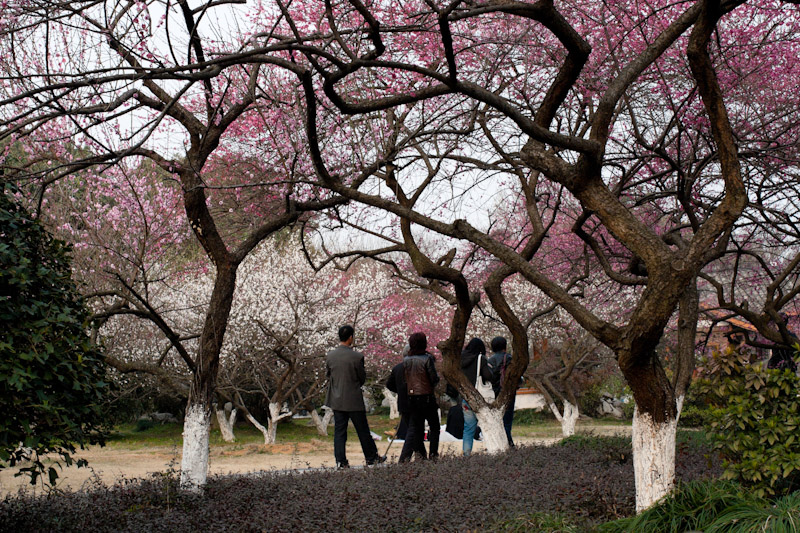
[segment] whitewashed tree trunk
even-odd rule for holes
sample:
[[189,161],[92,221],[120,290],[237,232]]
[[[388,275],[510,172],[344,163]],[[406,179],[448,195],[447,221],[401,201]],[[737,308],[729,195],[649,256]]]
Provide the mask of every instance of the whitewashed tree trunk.
[[184,490],[197,491],[206,483],[209,465],[209,442],[211,419],[210,408],[197,404],[192,404],[187,409],[184,421],[183,442],[183,451],[181,465],[180,485]]
[[269,406],[270,417],[268,421],[268,433],[266,437],[265,444],[273,444],[276,442],[277,432],[277,428],[280,421],[284,419],[292,416],[291,412],[281,414],[281,405],[270,401]]
[[270,416],[266,427],[260,423],[249,413],[246,415],[249,421],[261,432],[264,437],[264,444],[266,445],[275,444],[276,440],[278,423],[282,420],[291,416],[291,413],[280,414],[281,406],[279,403],[270,402],[268,407]]
[[217,408],[216,413],[218,423],[222,437],[225,442],[235,442],[235,437],[233,429],[237,414],[237,409],[232,409],[229,417],[227,417],[224,409]]
[[231,433],[233,433],[233,428],[236,422],[238,411],[236,408],[233,408],[229,416],[228,425],[229,425],[231,429]]
[[636,509],[638,513],[650,507],[671,491],[674,485],[677,420],[669,420],[663,423],[656,423],[648,413],[641,414],[635,408],[632,429],[632,443],[635,479],[636,501]]
[[310,411],[311,418],[313,422],[317,429],[319,435],[324,436],[328,436],[328,427],[333,416],[333,410],[329,408],[325,407],[324,410],[324,415],[320,418],[318,411],[315,409]]
[[387,388],[384,387],[384,396],[386,399],[390,410],[389,419],[396,419],[400,417],[398,406],[398,395]]
[[676,407],[677,411],[676,420],[676,424],[679,420],[682,412],[682,408],[685,398],[684,394],[676,398]]
[[264,426],[256,419],[249,413],[247,413],[246,416],[249,421],[261,432],[264,437],[264,444],[272,444],[269,441],[269,432],[268,428]]
[[316,409],[311,409],[309,413],[311,420],[310,424],[312,424],[316,427],[317,431],[320,436],[327,436],[327,427],[322,427],[322,419]]
[[562,435],[565,438],[574,435],[576,423],[579,417],[579,409],[577,405],[573,405],[568,400],[563,400],[563,413],[559,409],[555,403],[548,402],[548,406],[549,408],[561,425]]
[[483,436],[483,442],[488,453],[495,454],[507,450],[509,446],[503,422],[504,408],[493,408],[484,407],[483,409],[475,411]]
[[322,424],[324,428],[326,435],[327,433],[327,429],[331,423],[334,417],[334,410],[330,408],[328,408],[327,410],[326,408],[324,415],[323,414]]
[[562,435],[564,438],[569,437],[575,434],[576,423],[579,417],[579,409],[577,405],[573,405],[569,401],[565,400],[563,402],[563,414],[560,421],[562,430]]
[[265,440],[265,444],[275,444],[277,439],[277,428],[280,411],[280,405],[272,402],[269,402],[269,412],[270,414],[267,426],[268,426],[268,431]]

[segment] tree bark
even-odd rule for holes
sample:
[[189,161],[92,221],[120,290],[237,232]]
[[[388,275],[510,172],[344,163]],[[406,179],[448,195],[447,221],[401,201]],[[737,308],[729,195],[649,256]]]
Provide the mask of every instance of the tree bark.
[[579,417],[579,407],[564,399],[563,402],[563,413],[559,410],[557,405],[553,402],[549,402],[548,405],[551,411],[560,423],[562,431],[562,435],[564,438],[569,437],[575,434],[576,423]]
[[384,396],[389,405],[390,412],[389,417],[391,419],[396,419],[400,417],[398,406],[398,397],[395,393],[384,387]]
[[503,422],[504,409],[486,406],[475,410],[479,425],[481,429],[483,437],[483,443],[488,453],[495,454],[502,452],[508,449],[509,445]]
[[246,414],[247,419],[261,432],[264,438],[264,444],[271,444],[275,442],[269,442],[269,429],[263,425],[248,412]]
[[[277,422],[271,415],[268,420],[267,429],[267,433],[265,436],[265,444],[275,444],[277,439]],[[270,404],[270,412],[272,412],[272,404]]]
[[650,507],[670,492],[674,486],[675,470],[675,454],[677,423],[676,417],[658,422],[648,413],[640,412],[637,406],[634,411],[634,416],[632,430],[632,442],[636,495],[636,509],[638,513]]
[[224,409],[217,408],[216,415],[222,438],[225,442],[235,442],[235,437],[233,429],[237,414],[237,409],[233,408],[228,419]]
[[218,265],[215,283],[200,339],[199,350],[191,383],[184,426],[183,443],[183,455],[181,465],[181,487],[187,490],[196,491],[206,482],[208,471],[208,456],[212,402],[219,366],[219,357],[231,307],[236,277],[236,267],[230,264]]
[[291,413],[280,414],[281,404],[274,402],[270,402],[268,407],[270,415],[268,422],[268,429],[265,441],[265,444],[275,444],[277,439],[277,427],[281,420],[291,417]]
[[200,403],[188,404],[184,421],[183,442],[183,452],[182,456],[180,485],[183,489],[196,492],[206,483],[209,463],[209,440],[211,420],[210,406]]
[[310,413],[313,422],[317,429],[319,436],[328,436],[328,427],[333,416],[333,410],[326,407],[324,415],[320,418],[318,411],[315,409],[311,410]]
[[673,383],[676,399],[676,420],[679,420],[684,399],[690,385],[695,368],[695,355],[699,306],[699,298],[697,288],[697,277],[688,285],[680,303],[679,312],[678,348]]
[[674,485],[675,461],[675,435],[677,427],[677,406],[673,389],[656,355],[653,352],[645,364],[627,366],[622,369],[626,379],[633,392],[635,403],[632,444],[637,506],[637,512],[647,509],[671,491]]

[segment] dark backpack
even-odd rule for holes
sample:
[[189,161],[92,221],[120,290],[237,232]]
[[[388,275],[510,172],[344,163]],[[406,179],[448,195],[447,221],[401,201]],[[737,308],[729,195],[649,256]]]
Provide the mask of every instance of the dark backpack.
[[508,354],[504,353],[503,359],[500,366],[500,384],[504,383],[505,379],[506,368],[508,367]]
[[[500,379],[499,383],[501,387],[504,382],[506,370],[510,363],[509,358],[507,353],[504,353],[503,359],[500,368]],[[517,388],[520,388],[524,383],[524,378],[521,376],[517,385]]]

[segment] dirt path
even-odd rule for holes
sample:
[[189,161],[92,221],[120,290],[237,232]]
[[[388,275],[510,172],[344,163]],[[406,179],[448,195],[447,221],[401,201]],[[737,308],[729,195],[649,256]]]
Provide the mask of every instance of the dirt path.
[[[90,466],[83,468],[71,467],[61,470],[58,487],[65,490],[77,490],[98,480],[107,485],[113,485],[117,480],[144,478],[154,473],[165,472],[171,469],[179,470],[181,448],[155,447],[140,449],[128,449],[116,446],[103,448],[97,447],[79,451],[75,458],[86,458]],[[232,447],[212,447],[210,455],[210,474],[242,473],[327,467],[334,468],[335,462],[331,443],[312,439],[309,443],[279,444],[269,446],[253,444],[245,444]],[[32,487],[24,477],[14,477],[14,470],[0,470],[0,496],[21,490],[43,493],[41,486]],[[347,449],[347,455],[353,465],[363,464],[363,455],[357,440],[349,439]],[[461,455],[461,441],[440,443],[440,454],[445,455]],[[554,444],[560,438],[514,437],[518,444]],[[616,426],[607,428],[597,427],[583,429],[596,434],[624,433],[627,428]],[[402,442],[394,442],[389,449],[389,462],[396,462],[402,447]],[[389,444],[387,439],[377,443],[379,451],[383,455]],[[482,443],[476,441],[473,449],[477,454],[485,450]]]

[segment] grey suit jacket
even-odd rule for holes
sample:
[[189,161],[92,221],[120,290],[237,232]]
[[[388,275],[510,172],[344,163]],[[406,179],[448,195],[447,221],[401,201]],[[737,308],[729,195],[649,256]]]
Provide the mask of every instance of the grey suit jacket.
[[347,346],[340,345],[326,353],[326,360],[327,373],[329,380],[329,386],[326,401],[326,405],[334,410],[343,411],[365,411],[365,407],[361,387],[365,383],[366,377],[364,358],[363,354]]

